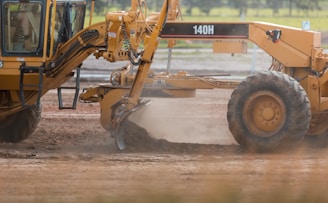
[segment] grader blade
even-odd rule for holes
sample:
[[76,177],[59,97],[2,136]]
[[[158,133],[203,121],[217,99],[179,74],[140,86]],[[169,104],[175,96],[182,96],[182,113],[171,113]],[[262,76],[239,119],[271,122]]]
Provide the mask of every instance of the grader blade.
[[124,137],[125,133],[126,121],[125,119],[124,121],[120,123],[120,127],[117,129],[116,129],[115,133],[111,134],[115,137],[116,144],[119,149],[120,150],[124,150],[126,147],[125,139]]
[[137,106],[136,106],[132,109],[128,109],[127,106],[129,106],[123,102],[127,99],[125,97],[124,99],[113,106],[112,111],[113,112],[111,125],[111,129],[108,130],[111,132],[111,136],[115,139],[117,146],[120,150],[124,150],[126,148],[125,139],[125,135],[126,131],[125,130],[127,126],[128,118],[131,114],[137,111],[146,105],[150,104],[150,100],[140,100]]

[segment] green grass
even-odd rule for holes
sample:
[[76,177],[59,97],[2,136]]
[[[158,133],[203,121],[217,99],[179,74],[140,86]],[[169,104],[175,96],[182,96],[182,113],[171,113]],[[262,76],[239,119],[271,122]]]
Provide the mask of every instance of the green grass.
[[[258,21],[271,23],[288,26],[299,28],[302,28],[302,22],[305,20],[310,21],[310,26],[311,30],[322,32],[328,32],[328,6],[319,11],[312,11],[307,14],[301,11],[292,10],[292,17],[288,17],[289,13],[288,9],[280,9],[278,14],[275,16],[272,15],[272,10],[268,9],[248,9],[247,14],[242,20],[240,16],[237,9],[225,8],[218,8],[212,9],[209,16],[207,16],[203,13],[202,13],[197,9],[192,9],[192,15],[187,16],[183,14],[183,21],[204,22],[237,22],[244,21],[249,22],[254,21]],[[208,43],[200,42],[202,43],[194,42],[191,44],[185,41],[179,41],[175,47],[176,48],[212,48],[212,44]],[[105,11],[103,15],[99,15],[93,16],[93,23],[105,21]],[[162,41],[159,46],[161,48],[166,48],[168,42]],[[86,27],[89,22],[89,16],[86,16],[85,25]],[[117,11],[114,7],[107,10],[112,12]],[[186,13],[184,9],[182,7],[182,13]],[[149,14],[151,11],[148,11]]]
[[224,8],[222,9],[213,9],[209,16],[200,13],[195,11],[194,15],[188,16],[184,16],[184,21],[199,21],[222,22],[228,22],[251,21],[259,21],[289,26],[293,27],[302,28],[302,22],[305,20],[310,21],[311,25],[311,30],[320,31],[328,31],[328,14],[326,11],[314,12],[310,12],[307,16],[302,12],[298,13],[294,10],[292,18],[288,16],[288,9],[283,9],[275,16],[272,15],[272,11],[267,9],[263,9],[259,11],[252,9],[248,11],[246,16],[242,19],[239,15],[237,10],[233,9]]
[[[272,11],[269,9],[259,9],[261,10],[253,9],[248,9],[247,14],[242,20],[238,13],[238,10],[229,8],[216,8],[211,10],[209,17],[202,13],[197,9],[193,9],[192,13],[193,14],[189,16],[185,15],[185,9],[182,9],[183,17],[184,21],[196,21],[206,22],[204,21],[213,22],[227,22],[250,21],[259,21],[272,23],[295,27],[300,28],[302,27],[302,21],[306,20],[310,21],[311,25],[311,30],[320,31],[328,31],[328,8],[324,8],[320,11],[311,11],[306,15],[303,11],[299,11],[293,10],[292,15],[294,16],[290,17],[288,15],[288,9],[280,9],[278,14],[275,16],[272,15]],[[93,22],[99,22],[105,20],[105,11],[103,15],[98,15],[93,17]],[[108,11],[115,11],[115,7],[107,10]],[[88,23],[88,15],[85,22]]]

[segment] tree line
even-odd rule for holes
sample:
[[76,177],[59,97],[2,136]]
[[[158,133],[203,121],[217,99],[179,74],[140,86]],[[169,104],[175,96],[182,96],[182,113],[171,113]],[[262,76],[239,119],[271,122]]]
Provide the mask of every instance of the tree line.
[[[293,10],[302,11],[306,14],[310,11],[321,11],[321,4],[328,1],[328,0],[180,0],[181,7],[185,8],[184,15],[191,15],[193,9],[197,8],[201,12],[206,15],[210,15],[210,13],[213,8],[228,7],[233,8],[239,11],[240,16],[247,14],[247,10],[251,8],[254,9],[261,9],[266,8],[272,10],[272,15],[275,16],[279,14],[279,10],[283,8],[287,8],[289,12],[289,16],[293,16]],[[129,9],[131,0],[96,0],[95,7],[95,12],[100,15],[106,8],[115,7],[120,9],[125,10]],[[154,10],[159,10],[164,0],[145,0],[148,8]]]

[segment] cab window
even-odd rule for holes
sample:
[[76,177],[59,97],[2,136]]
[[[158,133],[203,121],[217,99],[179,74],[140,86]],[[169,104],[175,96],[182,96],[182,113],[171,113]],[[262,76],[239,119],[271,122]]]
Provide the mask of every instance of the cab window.
[[85,5],[83,4],[67,3],[62,4],[58,3],[56,9],[54,32],[52,32],[51,27],[51,20],[50,18],[49,27],[49,31],[50,35],[54,34],[53,38],[54,40],[54,49],[53,51],[55,52],[59,44],[64,43],[70,39],[83,28],[85,11]]
[[29,55],[36,55],[40,54],[42,45],[40,44],[41,42],[40,38],[41,32],[41,9],[42,7],[40,2],[19,3],[17,2],[6,2],[3,4],[2,19],[4,19],[4,23],[2,23],[2,32],[3,39],[2,44],[4,53],[12,54],[16,52],[25,53]]

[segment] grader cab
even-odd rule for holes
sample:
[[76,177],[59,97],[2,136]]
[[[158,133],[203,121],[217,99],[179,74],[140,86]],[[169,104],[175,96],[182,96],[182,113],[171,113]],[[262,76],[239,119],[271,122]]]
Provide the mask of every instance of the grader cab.
[[[131,114],[149,103],[148,97],[193,97],[198,89],[235,88],[228,105],[227,117],[230,129],[237,142],[245,148],[259,150],[272,150],[296,145],[306,136],[324,136],[328,130],[326,123],[328,105],[327,100],[327,56],[320,47],[320,33],[273,24],[260,22],[184,22],[176,20],[180,13],[178,0],[165,0],[160,12],[146,16],[143,11],[146,1],[132,0],[130,11],[108,12],[102,22],[91,24],[84,28],[85,2],[77,0],[2,0],[0,10],[1,14],[0,87],[0,142],[17,142],[27,138],[36,128],[41,116],[41,97],[51,89],[57,89],[60,105],[62,85],[74,76],[79,80],[79,70],[84,60],[91,55],[109,62],[128,61],[126,66],[110,73],[110,82],[86,90],[79,96],[79,82],[74,88],[76,92],[72,107],[59,107],[75,109],[77,99],[88,102],[99,102],[101,109],[101,124],[116,140],[118,147],[122,149],[126,148],[124,139],[126,122]],[[249,40],[272,56],[272,64],[267,71],[254,73],[242,81],[224,80],[206,76],[198,77],[184,73],[172,74],[150,74],[150,67],[160,40],[167,40],[170,50],[174,45],[174,40],[208,40],[213,42],[213,51],[218,53],[227,52],[231,53],[245,52]]]

